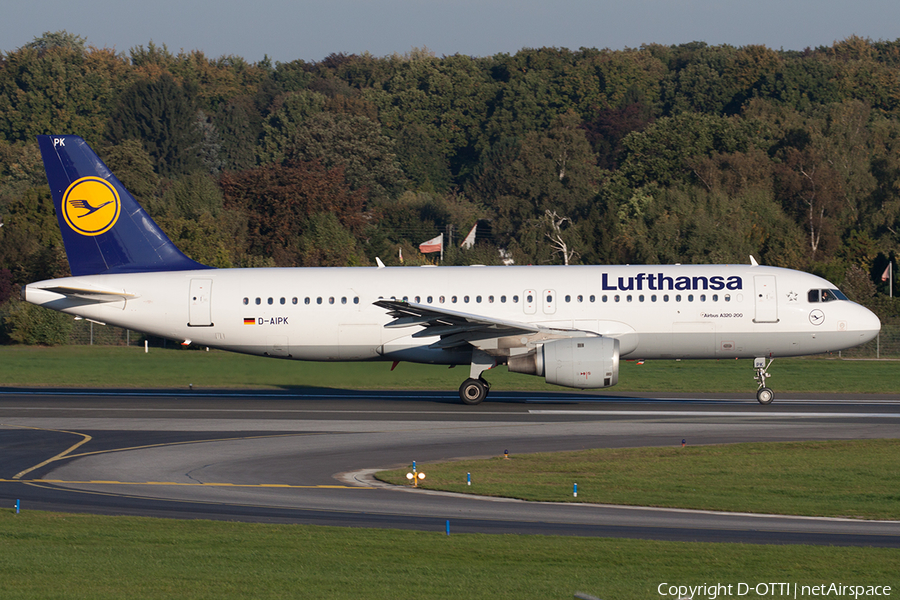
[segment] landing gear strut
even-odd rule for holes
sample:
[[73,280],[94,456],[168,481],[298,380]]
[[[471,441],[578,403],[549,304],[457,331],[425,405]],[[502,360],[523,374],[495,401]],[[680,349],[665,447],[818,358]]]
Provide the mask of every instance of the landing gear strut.
[[470,377],[463,382],[459,389],[459,394],[463,403],[467,405],[476,405],[481,403],[486,398],[490,388],[490,384],[481,377],[482,373],[496,365],[496,361],[494,358],[478,348],[474,348],[472,353],[470,373]]
[[489,383],[482,378],[478,377],[465,380],[459,389],[459,394],[463,403],[467,405],[476,405],[481,403],[486,397],[489,391],[490,387]]
[[769,360],[767,365],[765,357],[757,357],[754,362],[754,367],[756,371],[755,380],[759,383],[759,388],[757,392],[757,399],[760,404],[767,405],[771,403],[774,399],[774,394],[772,390],[766,386],[766,379],[771,376],[767,371],[774,359]]

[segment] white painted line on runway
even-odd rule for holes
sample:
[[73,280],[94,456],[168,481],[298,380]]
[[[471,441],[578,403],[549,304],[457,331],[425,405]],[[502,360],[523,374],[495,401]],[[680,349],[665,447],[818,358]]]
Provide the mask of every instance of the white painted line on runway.
[[663,416],[670,417],[674,416],[697,417],[739,417],[743,416],[768,418],[900,418],[900,413],[881,413],[813,412],[809,413],[799,412],[758,412],[736,411],[625,411],[569,410],[565,409],[553,410],[536,410],[529,410],[529,414],[552,415],[580,415],[601,417],[606,416]]

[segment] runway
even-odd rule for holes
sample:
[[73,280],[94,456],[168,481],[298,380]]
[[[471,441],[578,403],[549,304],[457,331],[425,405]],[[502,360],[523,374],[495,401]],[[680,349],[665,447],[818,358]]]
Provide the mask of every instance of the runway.
[[625,447],[736,442],[884,438],[900,438],[900,396],[781,395],[771,406],[761,406],[752,398],[492,392],[488,401],[477,407],[461,406],[455,392],[357,392],[321,389],[281,391],[227,390],[54,390],[0,389],[0,504],[8,508],[21,499],[22,509],[394,528],[443,531],[448,519],[454,532],[572,535],[753,543],[793,543],[900,547],[900,523],[737,514],[576,504],[551,504],[482,498],[378,485],[370,475],[375,470],[448,459],[601,447]]

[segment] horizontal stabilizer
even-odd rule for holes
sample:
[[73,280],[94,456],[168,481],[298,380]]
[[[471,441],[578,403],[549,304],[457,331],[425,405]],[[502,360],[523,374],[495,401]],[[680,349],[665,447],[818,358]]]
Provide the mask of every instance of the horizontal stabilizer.
[[69,297],[73,297],[103,302],[110,302],[125,299],[131,299],[139,297],[134,294],[128,293],[123,290],[107,290],[91,288],[80,288],[64,286],[53,286],[55,287],[38,288],[44,291],[54,292]]

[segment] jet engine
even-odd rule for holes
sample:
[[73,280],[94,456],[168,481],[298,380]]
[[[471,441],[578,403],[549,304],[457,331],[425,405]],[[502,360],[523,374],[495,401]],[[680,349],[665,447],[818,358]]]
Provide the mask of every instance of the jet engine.
[[530,353],[510,357],[508,361],[509,371],[513,372],[543,376],[548,383],[563,386],[584,389],[593,389],[614,386],[618,381],[619,357],[619,340],[607,337],[586,337],[582,338],[568,338],[547,342]]

